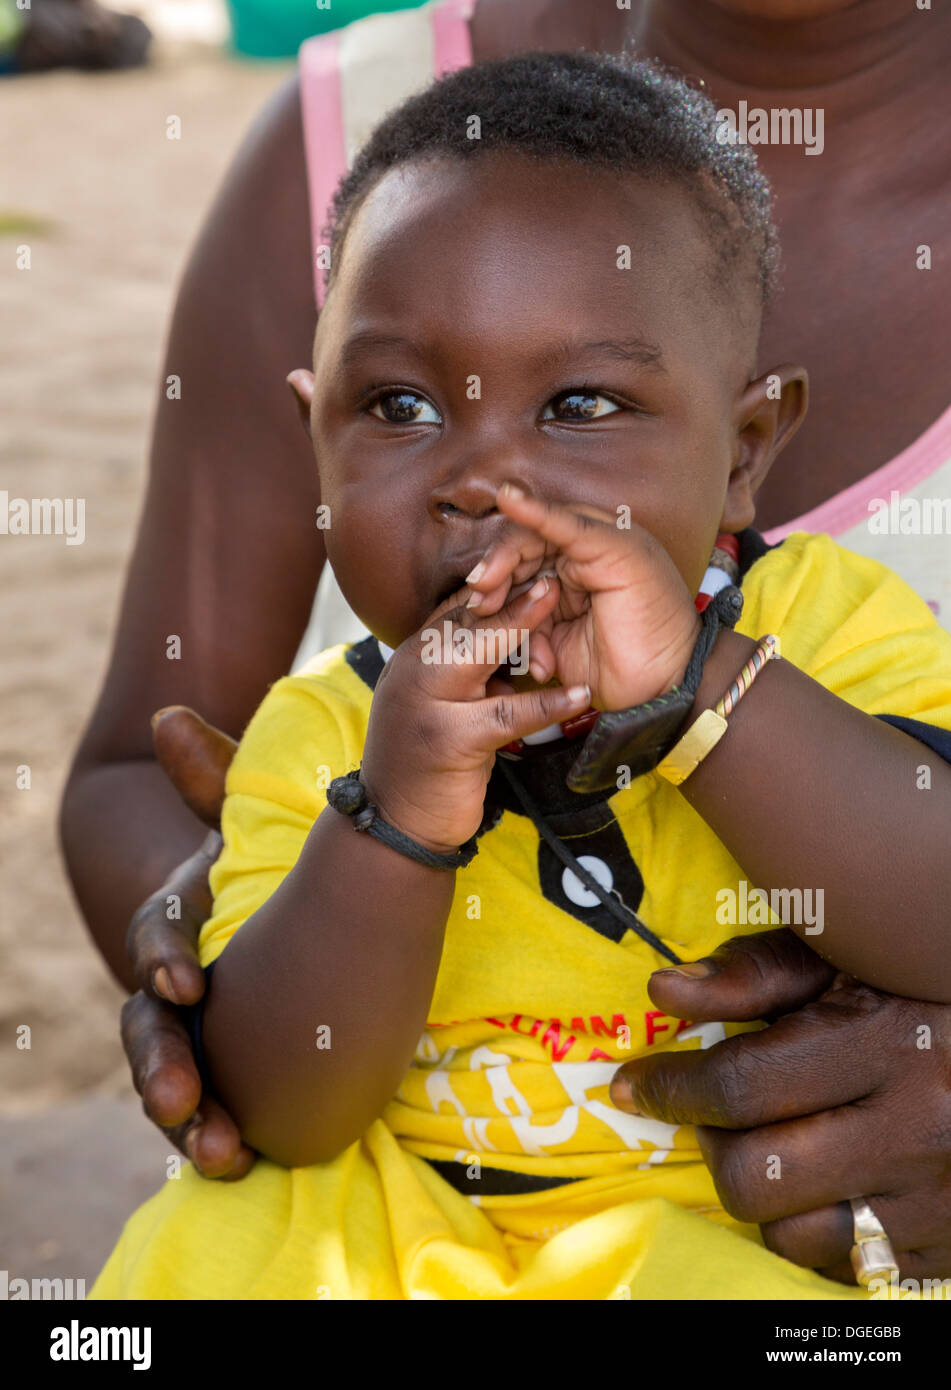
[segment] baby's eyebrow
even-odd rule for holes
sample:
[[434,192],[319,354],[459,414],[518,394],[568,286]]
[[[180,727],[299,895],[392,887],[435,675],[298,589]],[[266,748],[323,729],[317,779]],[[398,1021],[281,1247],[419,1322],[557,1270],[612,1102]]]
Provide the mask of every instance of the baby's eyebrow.
[[637,336],[623,339],[610,339],[588,342],[566,341],[541,354],[538,360],[549,367],[561,367],[566,365],[575,358],[610,358],[666,374],[661,348]]
[[417,342],[401,336],[380,333],[368,330],[356,333],[346,341],[341,350],[340,361],[343,368],[349,367],[355,360],[371,351],[394,349],[418,359],[424,359],[427,355],[423,347]]
[[[582,342],[567,340],[542,349],[534,356],[533,365],[547,369],[563,368],[576,359],[611,359],[666,374],[661,348],[639,337]],[[430,354],[426,346],[405,337],[366,330],[354,334],[344,345],[341,351],[341,366],[345,369],[367,352],[392,349],[425,362]]]

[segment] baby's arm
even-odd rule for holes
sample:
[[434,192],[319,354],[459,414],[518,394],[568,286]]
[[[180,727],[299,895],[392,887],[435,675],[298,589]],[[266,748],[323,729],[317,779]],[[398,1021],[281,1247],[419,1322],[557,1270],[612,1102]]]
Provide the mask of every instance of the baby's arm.
[[[244,921],[217,962],[204,1014],[202,1041],[214,1088],[250,1145],[279,1162],[294,1167],[331,1159],[359,1137],[393,1097],[412,1060],[431,1002],[456,874],[422,865],[354,828],[351,820],[327,806],[317,818],[295,865],[269,899]],[[581,711],[590,693],[553,689],[485,697],[499,658],[486,665],[425,664],[419,633],[399,647],[385,667],[375,691],[362,763],[362,779],[385,821],[437,853],[451,853],[478,831],[496,747]],[[488,624],[461,607],[437,609],[440,623],[450,617],[457,626],[503,628],[501,654],[516,644],[519,629],[531,628],[550,612],[555,594],[521,594]],[[265,827],[253,849],[264,864],[276,849]]]
[[[758,886],[810,888],[823,891],[824,922],[821,934],[807,934],[806,924],[788,923],[822,957],[874,987],[908,997],[951,1003],[951,930],[947,905],[951,899],[951,768],[914,739],[840,699],[788,661],[769,662],[729,718],[728,732],[679,788]],[[756,647],[754,640],[726,630],[720,635],[707,662],[691,720],[715,704]],[[919,770],[924,762],[930,768],[930,788],[922,791]]]
[[[786,660],[769,662],[729,717],[727,732],[679,789],[759,888],[823,891],[824,932],[808,934],[809,923],[789,923],[820,956],[877,988],[914,998],[951,1003],[951,766],[939,756],[924,754],[922,744],[836,695]],[[485,557],[476,579],[486,598],[475,607],[484,613],[520,566],[545,553],[554,565],[563,595],[552,619],[532,641],[532,654],[564,681],[588,681],[596,708],[619,711],[651,699],[683,681],[686,664],[682,632],[689,632],[688,655],[700,625],[687,588],[661,544],[639,527],[621,530],[608,518],[525,496],[504,484],[496,502],[523,529],[503,536]],[[840,665],[830,684],[868,704],[885,688],[894,691],[906,711],[939,706],[946,721],[951,697],[951,647],[908,587],[880,566],[864,571],[801,573],[795,585],[797,605],[816,604],[824,673]],[[707,660],[689,724],[718,701],[756,648],[753,639],[723,630]],[[766,610],[780,623],[789,606],[774,597]],[[921,789],[921,763],[929,764],[930,786]]]

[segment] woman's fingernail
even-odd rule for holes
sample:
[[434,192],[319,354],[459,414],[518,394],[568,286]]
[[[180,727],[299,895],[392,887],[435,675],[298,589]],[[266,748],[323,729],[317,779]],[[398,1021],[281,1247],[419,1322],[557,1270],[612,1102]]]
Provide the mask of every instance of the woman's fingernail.
[[190,1160],[195,1164],[195,1150],[198,1138],[201,1128],[201,1124],[196,1124],[187,1131],[183,1138],[183,1146]]
[[500,491],[511,497],[518,499],[524,497],[525,493],[523,489],[515,484],[507,482],[502,485]]
[[572,704],[583,700],[587,702],[590,698],[590,687],[587,685],[577,685],[569,688],[566,692],[566,698]]
[[168,972],[164,966],[159,966],[155,971],[152,977],[152,985],[155,993],[172,1003],[178,1003]]
[[541,576],[528,592],[529,599],[538,600],[547,593],[550,586],[547,578]]
[[668,967],[653,973],[673,973],[693,979],[705,978],[713,973],[712,968],[707,962],[699,961],[697,962]]
[[480,560],[472,570],[464,579],[467,584],[475,584],[485,571],[486,565],[485,560]]
[[615,1075],[609,1087],[609,1096],[612,1103],[619,1108],[623,1107],[626,1114],[640,1114],[632,1107],[633,1093],[630,1084],[623,1076]]

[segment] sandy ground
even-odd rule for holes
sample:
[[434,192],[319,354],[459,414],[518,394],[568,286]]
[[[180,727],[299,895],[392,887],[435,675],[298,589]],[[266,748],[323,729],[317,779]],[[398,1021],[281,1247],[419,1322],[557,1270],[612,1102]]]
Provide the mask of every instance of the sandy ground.
[[[0,1178],[0,1264],[21,1275],[46,1272],[59,1251],[83,1247],[61,1224],[93,1171],[98,1192],[113,1188],[109,1220],[94,1202],[94,1225],[101,1230],[160,1182],[168,1143],[138,1116],[117,1034],[122,997],[87,937],[67,885],[56,842],[55,815],[69,759],[101,680],[143,488],[150,413],[174,285],[205,208],[245,127],[291,66],[237,61],[205,45],[164,44],[149,69],[100,76],[65,72],[0,81],[3,140],[0,215],[0,488],[13,497],[83,497],[86,501],[86,542],[68,547],[62,536],[0,536],[0,1144],[7,1147]],[[172,142],[165,135],[168,114],[181,116],[183,138]],[[17,247],[31,249],[31,268],[16,269]],[[17,789],[17,768],[29,767],[31,787]],[[93,1269],[63,1268],[63,1274],[95,1273],[95,1250],[86,1249]],[[16,1046],[23,1024],[30,1029],[30,1049]],[[61,1187],[56,1203],[39,1195]]]

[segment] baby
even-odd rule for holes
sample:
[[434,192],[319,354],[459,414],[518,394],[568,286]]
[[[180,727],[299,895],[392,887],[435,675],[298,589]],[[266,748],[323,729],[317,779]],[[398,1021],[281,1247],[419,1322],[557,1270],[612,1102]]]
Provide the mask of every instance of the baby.
[[[723,895],[746,905],[750,883],[788,904],[822,893],[823,913],[793,913],[789,925],[838,967],[891,992],[951,1003],[945,904],[951,885],[946,826],[951,799],[951,640],[913,592],[884,567],[802,532],[769,549],[752,526],[757,488],[806,410],[805,371],[757,365],[758,330],[777,262],[767,189],[749,149],[719,144],[711,103],[655,67],[584,55],[529,55],[459,71],[403,105],[377,129],[337,192],[328,297],[315,338],[313,370],[293,374],[319,469],[329,555],[344,595],[374,636],[330,650],[271,690],[249,727],[229,773],[214,910],[199,943],[211,978],[200,1032],[209,1081],[262,1158],[240,1184],[207,1184],[188,1167],[130,1220],[92,1295],[99,1298],[790,1298],[866,1296],[780,1259],[722,1209],[693,1132],[625,1111],[622,1063],[663,1046],[691,1053],[747,1025],[690,1027],[662,1014],[647,994],[651,972],[696,960],[764,918],[724,924]],[[830,1203],[850,1197],[847,1174],[830,1182]]]

